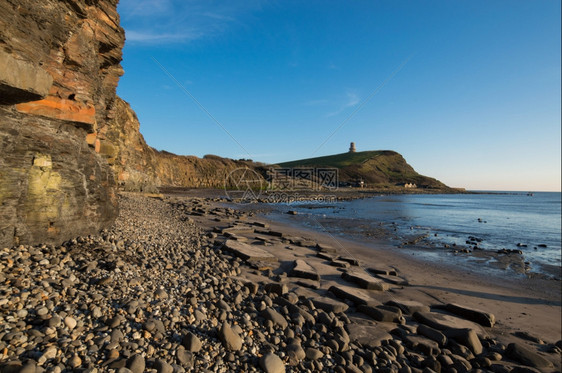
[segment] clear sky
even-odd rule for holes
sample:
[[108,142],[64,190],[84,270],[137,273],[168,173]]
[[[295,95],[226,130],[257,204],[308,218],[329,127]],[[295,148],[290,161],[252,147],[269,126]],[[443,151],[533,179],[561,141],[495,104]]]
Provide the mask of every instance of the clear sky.
[[560,0],[486,1],[293,1],[121,0],[119,10],[127,38],[123,64],[125,71],[118,89],[119,95],[131,104],[141,121],[141,131],[150,146],[179,154],[201,156],[213,154],[236,159],[245,158],[271,163],[346,152],[352,140],[359,150],[396,150],[420,173],[437,178],[449,185],[471,189],[524,190],[561,190],[561,4]]

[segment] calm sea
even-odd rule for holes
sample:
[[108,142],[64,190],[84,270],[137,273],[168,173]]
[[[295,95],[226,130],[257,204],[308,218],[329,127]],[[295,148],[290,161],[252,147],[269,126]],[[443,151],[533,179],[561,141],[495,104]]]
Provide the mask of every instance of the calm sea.
[[[524,260],[529,262],[533,272],[540,272],[548,267],[550,273],[561,265],[561,192],[538,192],[531,196],[520,192],[486,193],[481,194],[429,195],[403,195],[381,196],[346,202],[338,202],[329,205],[302,203],[278,206],[278,211],[295,210],[299,212],[299,223],[316,229],[325,228],[337,234],[368,236],[375,232],[379,234],[383,231],[398,242],[421,236],[427,236],[426,241],[431,240],[436,248],[454,244],[458,247],[469,247],[466,242],[470,236],[480,239],[478,246],[485,250],[515,249],[523,251]],[[285,221],[292,218],[279,216]]]

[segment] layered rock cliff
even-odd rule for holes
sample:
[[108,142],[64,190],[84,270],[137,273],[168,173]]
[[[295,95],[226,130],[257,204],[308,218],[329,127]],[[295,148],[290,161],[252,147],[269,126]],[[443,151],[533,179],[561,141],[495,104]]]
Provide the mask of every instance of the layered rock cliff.
[[235,169],[247,167],[253,169],[260,166],[250,161],[233,160],[210,155],[200,158],[193,156],[181,156],[163,151],[158,151],[148,145],[139,130],[140,124],[136,115],[128,103],[117,97],[114,107],[114,117],[97,130],[97,139],[101,145],[99,151],[107,160],[113,169],[116,181],[119,186],[127,190],[140,191],[153,191],[160,186],[175,186],[197,188],[222,188],[228,181],[227,175]]
[[116,86],[123,71],[120,65],[124,36],[116,10],[117,0],[0,0],[0,245],[8,246],[20,243],[57,242],[80,235],[93,233],[111,224],[117,213],[114,177],[106,161],[98,153],[102,145],[95,134],[101,125],[113,118]]

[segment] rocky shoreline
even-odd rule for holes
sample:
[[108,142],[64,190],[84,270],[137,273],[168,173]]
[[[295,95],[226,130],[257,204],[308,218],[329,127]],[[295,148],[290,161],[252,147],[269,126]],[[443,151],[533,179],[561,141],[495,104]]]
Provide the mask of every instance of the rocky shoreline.
[[[219,199],[171,196],[155,198],[124,193],[120,198],[121,213],[114,226],[97,236],[79,237],[60,246],[43,245],[6,248],[0,251],[0,372],[185,372],[235,372],[239,371],[292,372],[468,372],[511,372],[560,371],[561,341],[535,334],[532,324],[516,331],[503,321],[504,315],[464,303],[460,304],[435,296],[419,299],[412,295],[413,281],[401,268],[384,264],[375,265],[350,249],[273,227],[253,213],[220,206]],[[546,306],[551,313],[560,312],[560,303]],[[560,324],[551,327],[560,330]]]

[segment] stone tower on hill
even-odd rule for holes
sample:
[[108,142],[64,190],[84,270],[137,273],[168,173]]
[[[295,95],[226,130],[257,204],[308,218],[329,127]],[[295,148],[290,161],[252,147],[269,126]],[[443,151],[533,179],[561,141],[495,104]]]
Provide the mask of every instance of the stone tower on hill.
[[350,145],[349,152],[351,153],[355,153],[356,151],[355,143],[353,142],[351,142]]

